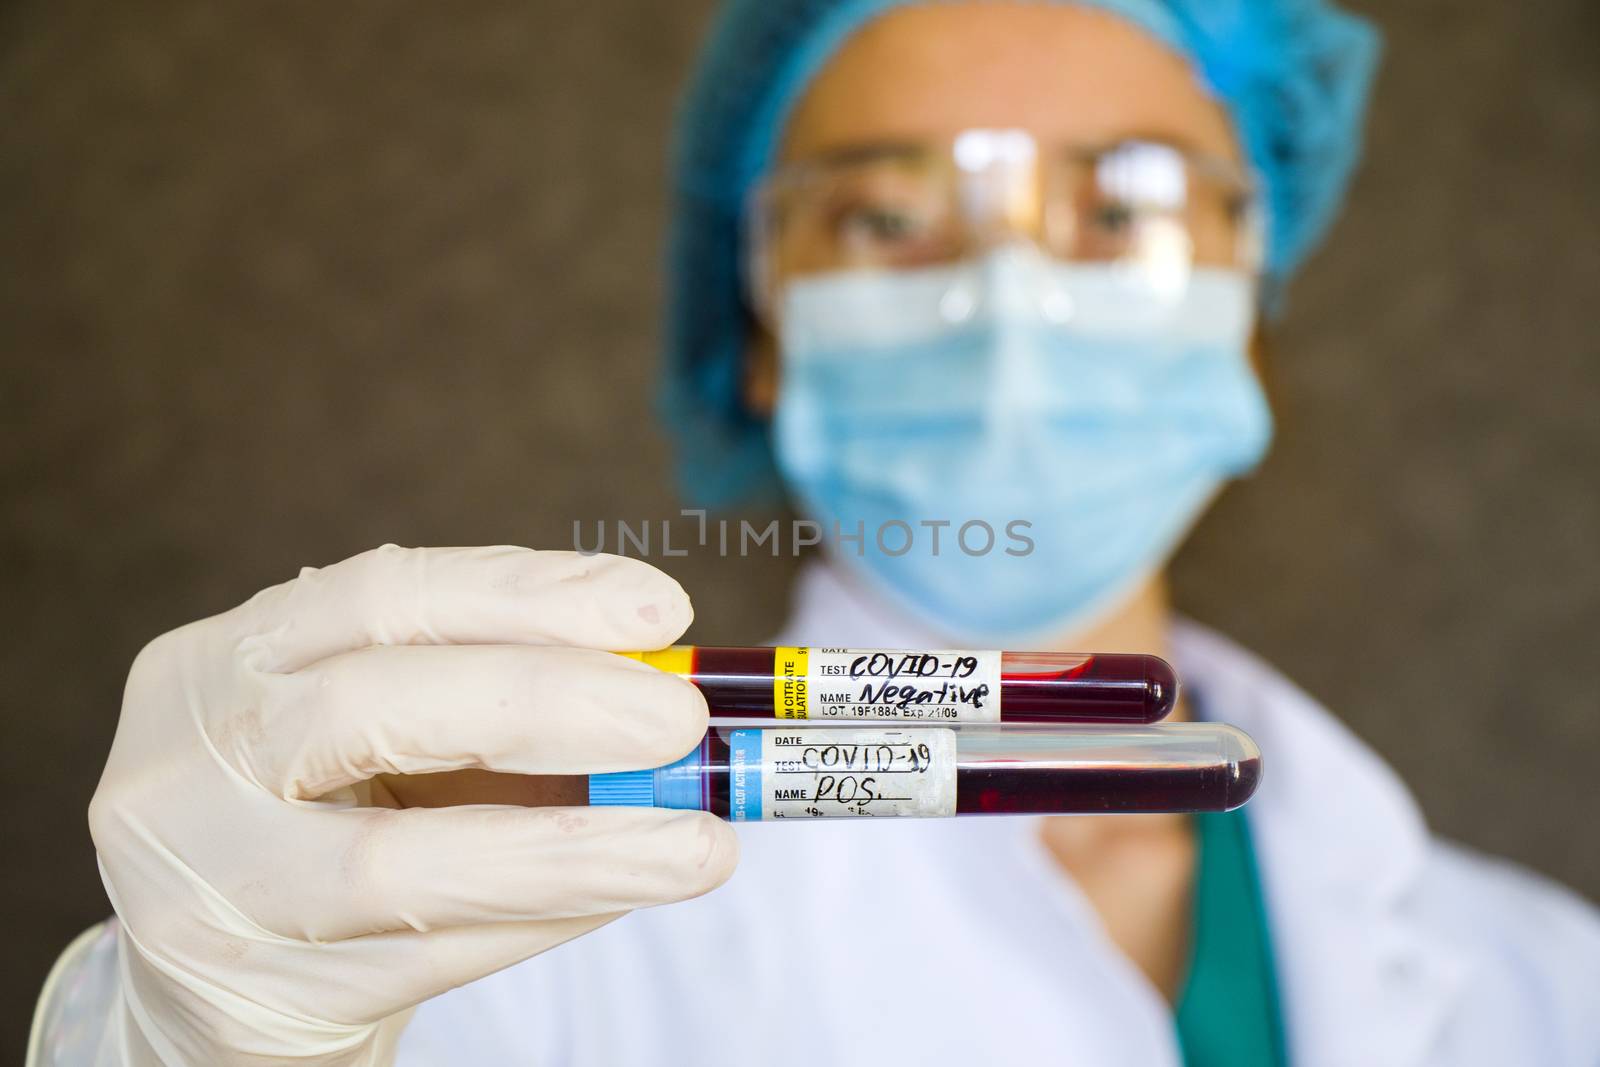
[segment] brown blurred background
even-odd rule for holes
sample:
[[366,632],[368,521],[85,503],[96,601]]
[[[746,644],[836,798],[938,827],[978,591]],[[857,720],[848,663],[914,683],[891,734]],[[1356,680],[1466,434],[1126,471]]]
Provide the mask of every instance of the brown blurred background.
[[[82,815],[113,733],[125,667],[146,639],[294,574],[378,543],[570,545],[574,517],[672,515],[664,452],[649,417],[668,117],[710,0],[223,5],[187,0],[104,6],[57,1],[0,6],[0,450],[3,743],[5,984],[0,1056],[17,1058],[39,981],[69,936],[107,913]],[[1401,770],[1438,830],[1600,894],[1596,765],[1600,753],[1600,334],[1594,320],[1600,292],[1600,9],[1590,0],[1365,3],[1390,41],[1362,173],[1345,224],[1300,279],[1274,345],[1282,435],[1264,472],[1225,498],[1178,563],[1181,605],[1259,650],[1341,714]],[[788,563],[724,565],[703,557],[668,561],[697,598],[700,639],[757,642],[781,619]]]

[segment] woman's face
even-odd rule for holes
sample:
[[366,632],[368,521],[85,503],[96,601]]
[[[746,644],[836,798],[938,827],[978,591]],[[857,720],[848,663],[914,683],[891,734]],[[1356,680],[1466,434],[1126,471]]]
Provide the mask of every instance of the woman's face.
[[[1129,139],[1162,141],[1236,163],[1243,162],[1227,114],[1202,89],[1188,61],[1130,22],[1092,8],[1042,3],[905,6],[882,16],[851,37],[814,79],[794,109],[779,146],[779,161],[792,162],[847,148],[888,142],[941,141],[969,128],[1025,129],[1043,144],[1103,145]],[[747,381],[747,399],[757,412],[771,413],[777,388],[776,346],[769,333],[757,338]]]

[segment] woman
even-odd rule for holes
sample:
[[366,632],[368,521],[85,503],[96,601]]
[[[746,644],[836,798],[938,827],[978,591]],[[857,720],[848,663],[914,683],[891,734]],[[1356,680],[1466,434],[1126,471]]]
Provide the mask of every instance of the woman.
[[[552,775],[649,766],[681,755],[705,727],[704,710],[689,686],[600,652],[668,644],[690,619],[683,593],[643,563],[511,550],[378,551],[266,591],[241,608],[157,639],[134,666],[117,741],[90,818],[119,922],[73,946],[45,996],[40,1063],[1016,1063],[1032,1058],[1087,1064],[1592,1064],[1600,1060],[1600,927],[1588,906],[1525,874],[1430,839],[1412,802],[1384,766],[1306,697],[1222,638],[1171,618],[1160,567],[1226,478],[1246,472],[1266,449],[1271,424],[1257,377],[1257,315],[1323,230],[1349,169],[1373,46],[1368,30],[1321,5],[866,3],[757,0],[732,7],[719,25],[686,116],[681,160],[671,404],[691,485],[707,501],[744,497],[777,479],[824,529],[867,530],[867,543],[840,541],[803,577],[783,642],[898,647],[1010,644],[1155,652],[1175,659],[1189,695],[1179,713],[1236,722],[1259,740],[1271,770],[1247,816],[910,821],[761,828],[742,834],[741,877],[701,900],[636,915],[557,952],[499,971],[634,908],[702,894],[733,869],[733,834],[710,817],[653,811],[517,807],[571,799]],[[1024,524],[1030,552],[883,552],[869,531],[888,522]]]

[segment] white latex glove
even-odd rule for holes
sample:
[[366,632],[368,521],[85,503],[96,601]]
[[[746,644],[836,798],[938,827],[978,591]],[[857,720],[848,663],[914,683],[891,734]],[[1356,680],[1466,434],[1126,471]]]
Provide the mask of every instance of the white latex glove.
[[372,775],[477,768],[531,775],[617,771],[669,763],[697,744],[708,723],[703,699],[691,684],[641,664],[595,650],[651,649],[672,643],[692,619],[689,599],[674,581],[639,560],[512,548],[409,550],[388,546],[269,589],[234,610],[161,636],[132,665],[116,740],[89,814],[106,887],[120,919],[121,1017],[110,1022],[117,1060],[137,1065],[374,1065],[390,1063],[410,1006],[588,932],[630,909],[693,897],[725,881],[737,860],[731,829],[708,814],[620,808],[537,808],[478,805],[398,810],[360,805]]

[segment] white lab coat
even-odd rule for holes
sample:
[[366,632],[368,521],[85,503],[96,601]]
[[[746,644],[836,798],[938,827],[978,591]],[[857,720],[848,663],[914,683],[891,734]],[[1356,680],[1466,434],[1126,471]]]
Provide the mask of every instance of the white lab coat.
[[[741,827],[743,860],[729,884],[699,900],[641,912],[520,965],[422,1005],[403,1038],[400,1066],[680,1064],[777,1067],[1025,1064],[1176,1066],[1181,1062],[1167,1003],[1109,940],[1090,905],[1041,849],[1034,817],[751,825]],[[1180,677],[1210,715],[1252,733],[1264,753],[1264,782],[1248,808],[1266,892],[1291,1059],[1299,1067],[1400,1067],[1404,1065],[1600,1067],[1600,919],[1589,903],[1527,872],[1431,838],[1412,799],[1387,766],[1325,711],[1266,666],[1213,633],[1185,624],[1171,635]],[[805,574],[784,643],[916,648],[931,641],[818,566]],[[1592,827],[1572,827],[1574,843],[1594,843]]]

